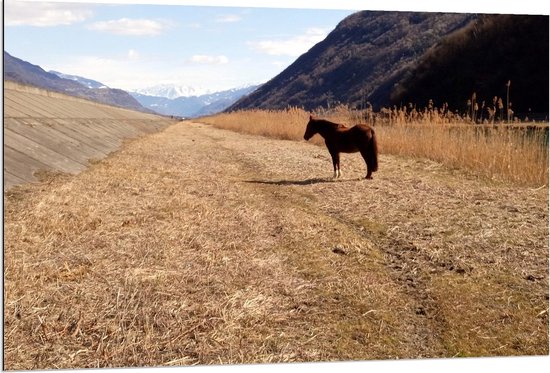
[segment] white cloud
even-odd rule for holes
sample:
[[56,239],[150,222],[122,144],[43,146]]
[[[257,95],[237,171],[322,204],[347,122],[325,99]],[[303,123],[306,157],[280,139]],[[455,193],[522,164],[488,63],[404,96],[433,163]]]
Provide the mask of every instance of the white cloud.
[[201,23],[197,22],[192,22],[188,24],[185,26],[192,29],[198,29],[202,27]]
[[87,27],[90,29],[97,31],[121,35],[138,36],[155,36],[159,35],[167,29],[172,26],[171,22],[164,20],[136,19],[122,18],[117,20],[101,21],[93,23]]
[[220,17],[216,18],[216,22],[221,23],[233,23],[241,21],[242,17],[238,15],[231,14],[227,15],[219,16]]
[[82,22],[93,16],[93,12],[90,7],[82,4],[60,3],[34,2],[26,2],[11,0],[4,2],[5,9],[4,20],[6,26],[26,26],[47,27],[63,25],[69,25],[75,23]]
[[142,65],[135,62],[135,60],[138,56],[135,50],[131,49],[126,53],[122,53],[118,56],[106,56],[102,57],[96,56],[82,56],[69,58],[47,66],[42,66],[47,70],[54,70],[93,79],[101,82],[112,88],[119,88],[126,89],[132,84],[136,83],[150,85],[156,84],[160,76],[151,73],[152,69],[146,64]]
[[128,50],[127,56],[129,60],[138,60],[140,57],[139,53],[134,49],[129,49],[131,50]]
[[286,39],[270,40],[257,41],[253,42],[247,42],[250,46],[260,52],[275,56],[289,56],[296,57],[304,53],[317,43],[323,40],[329,32],[325,29],[317,28],[309,28],[304,34]]
[[213,92],[230,89],[251,82],[264,82],[281,71],[269,65],[263,65],[259,68],[251,67],[246,69],[242,69],[243,63],[233,63],[225,56],[210,56],[211,58],[205,58],[198,55],[192,59],[198,62],[192,63],[190,58],[183,62],[176,54],[169,58],[155,54],[150,55],[136,47],[135,51],[139,51],[139,61],[131,60],[132,52],[127,48],[116,54],[103,56],[74,56],[61,59],[57,59],[50,63],[40,65],[46,70],[53,70],[85,77],[99,81],[112,88],[118,88],[131,91],[164,83],[194,87],[203,87]]
[[187,61],[191,63],[202,64],[211,64],[215,65],[226,64],[230,61],[229,60],[226,56],[222,55],[193,55],[192,57],[187,60]]
[[[73,57],[57,61],[51,64],[41,66],[47,70],[53,70],[75,75],[81,76],[99,81],[110,87],[131,90],[157,85],[163,83],[179,84],[192,87],[205,86],[214,91],[231,88],[235,84],[242,83],[232,83],[234,78],[228,58],[222,55],[218,56],[196,55],[186,60],[186,64],[182,66],[181,59],[173,58],[169,63],[163,58],[140,53],[135,49],[128,49],[118,54],[109,56],[85,56]],[[232,82],[226,82],[228,78]]]

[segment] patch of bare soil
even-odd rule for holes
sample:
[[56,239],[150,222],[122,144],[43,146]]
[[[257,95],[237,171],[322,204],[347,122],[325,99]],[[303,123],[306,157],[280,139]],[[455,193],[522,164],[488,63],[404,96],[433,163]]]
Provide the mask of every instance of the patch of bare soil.
[[433,163],[382,155],[374,180],[364,180],[365,167],[359,155],[342,155],[343,178],[333,181],[329,153],[323,148],[303,142],[282,141],[243,135],[185,121],[156,134],[127,143],[125,147],[77,176],[45,175],[41,183],[13,188],[4,196],[4,286],[4,369],[146,366],[471,356],[548,355],[548,188],[534,189],[496,183]]

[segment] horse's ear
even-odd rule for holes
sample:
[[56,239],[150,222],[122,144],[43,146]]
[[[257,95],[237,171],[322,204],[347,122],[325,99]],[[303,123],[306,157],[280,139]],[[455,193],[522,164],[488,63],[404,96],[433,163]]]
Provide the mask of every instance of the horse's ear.
[[312,117],[311,113],[309,119],[312,120],[313,119],[313,115]]

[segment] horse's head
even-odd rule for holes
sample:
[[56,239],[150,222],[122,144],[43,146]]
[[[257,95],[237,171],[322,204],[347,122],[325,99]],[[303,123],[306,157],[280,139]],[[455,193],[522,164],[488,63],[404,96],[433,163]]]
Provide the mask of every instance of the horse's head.
[[318,130],[316,124],[316,119],[312,118],[314,117],[310,115],[309,121],[306,127],[306,130],[304,135],[304,139],[307,141],[317,133],[318,133]]

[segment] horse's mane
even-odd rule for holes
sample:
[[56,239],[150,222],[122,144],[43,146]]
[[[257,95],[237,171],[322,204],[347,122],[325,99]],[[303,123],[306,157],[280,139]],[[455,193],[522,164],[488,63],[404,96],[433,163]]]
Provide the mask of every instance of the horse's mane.
[[340,128],[346,128],[346,126],[342,124],[333,122],[323,119],[311,118],[317,123],[326,126],[328,126],[335,129]]

